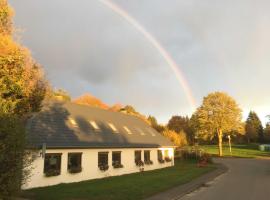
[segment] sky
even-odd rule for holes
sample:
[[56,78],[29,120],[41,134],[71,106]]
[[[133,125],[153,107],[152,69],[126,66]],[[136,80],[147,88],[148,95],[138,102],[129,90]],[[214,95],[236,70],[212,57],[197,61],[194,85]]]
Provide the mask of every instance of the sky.
[[[191,115],[194,110],[191,106],[183,87],[178,81],[176,75],[164,58],[145,36],[126,20],[98,0],[9,0],[16,12],[15,23],[22,43],[30,49],[34,58],[43,66],[47,77],[55,88],[62,88],[66,90],[75,98],[88,92],[101,99],[106,103],[111,105],[117,103],[133,105],[139,112],[153,115],[162,123],[166,123],[172,115]],[[229,0],[225,1],[221,0],[114,0],[113,2],[119,6],[140,23],[164,48],[173,59],[186,80],[196,101],[196,106],[200,105],[204,96],[211,92],[222,91],[227,93],[234,98],[243,110],[244,120],[250,110],[256,111],[263,122],[267,122],[266,115],[270,114],[270,96],[269,92],[270,78],[270,0]]]

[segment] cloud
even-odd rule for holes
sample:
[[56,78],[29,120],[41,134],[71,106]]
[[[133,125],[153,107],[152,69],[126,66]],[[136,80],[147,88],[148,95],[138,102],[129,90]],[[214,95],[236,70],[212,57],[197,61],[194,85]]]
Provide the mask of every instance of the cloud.
[[[121,102],[133,105],[143,112],[151,113],[159,117],[163,121],[172,114],[190,114],[191,111],[182,89],[171,70],[157,51],[137,30],[116,14],[102,4],[97,1],[79,0],[26,0],[22,1],[10,0],[16,11],[16,25],[25,29],[22,39],[25,45],[31,49],[35,58],[43,65],[50,79],[55,86],[65,88],[74,96],[78,96],[82,93],[89,91],[108,103]],[[217,90],[225,91],[234,96],[241,105],[246,109],[261,105],[267,105],[270,99],[266,92],[270,83],[269,75],[270,31],[270,2],[266,0],[215,1],[211,0],[165,0],[139,0],[133,1],[113,0],[134,17],[161,42],[182,69],[189,83],[198,102],[208,93]]]

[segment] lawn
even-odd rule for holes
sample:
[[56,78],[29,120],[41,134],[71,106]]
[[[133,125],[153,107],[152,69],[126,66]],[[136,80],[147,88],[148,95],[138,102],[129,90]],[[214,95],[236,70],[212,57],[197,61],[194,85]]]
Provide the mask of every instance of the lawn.
[[[258,145],[256,144],[250,144],[248,145],[232,145],[232,156],[235,157],[249,158],[264,157],[268,157],[270,156],[270,152],[263,152],[258,150]],[[213,155],[218,155],[218,146],[216,145],[204,145],[199,147],[203,149],[208,153],[209,153]],[[229,146],[227,145],[223,145],[223,152],[224,156],[231,156],[229,150]]]
[[47,187],[33,189],[24,191],[22,196],[29,199],[36,199],[43,200],[47,199],[54,200],[54,199],[61,200],[63,199],[68,200],[84,200],[88,199],[95,200],[139,200],[152,195],[166,190],[175,186],[183,184],[188,182],[203,174],[215,169],[214,164],[204,168],[198,168],[196,165],[196,161],[176,161],[174,167],[145,172],[126,175],[116,177],[112,177],[81,182],[77,183],[63,184]]

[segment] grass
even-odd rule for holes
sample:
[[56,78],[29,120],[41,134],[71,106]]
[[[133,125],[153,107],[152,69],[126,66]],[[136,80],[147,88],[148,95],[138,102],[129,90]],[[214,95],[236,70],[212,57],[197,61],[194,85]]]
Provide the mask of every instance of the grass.
[[[264,157],[268,157],[270,156],[270,152],[267,152],[259,151],[258,146],[257,144],[248,144],[246,145],[232,145],[232,156],[234,157],[249,158]],[[216,145],[206,145],[202,146],[199,146],[203,149],[208,153],[214,155],[218,155],[218,146]],[[229,150],[229,146],[227,145],[223,145],[223,155],[226,156],[231,156]]]
[[142,199],[176,186],[186,183],[198,177],[203,174],[215,169],[214,164],[204,168],[198,168],[196,165],[196,161],[176,161],[174,167],[145,172],[126,175],[86,181],[77,183],[61,184],[54,186],[33,189],[24,191],[22,196],[29,199],[36,199],[43,200],[47,199],[54,200],[54,199],[61,200],[88,200],[137,200]]

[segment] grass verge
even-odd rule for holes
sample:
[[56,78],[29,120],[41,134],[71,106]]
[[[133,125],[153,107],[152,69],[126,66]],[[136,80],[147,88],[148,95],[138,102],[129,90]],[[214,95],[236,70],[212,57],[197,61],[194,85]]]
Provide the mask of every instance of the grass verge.
[[39,188],[23,191],[22,196],[29,199],[36,199],[43,200],[47,199],[54,200],[54,199],[61,200],[107,200],[137,200],[145,198],[168,189],[188,182],[206,173],[216,169],[216,166],[212,165],[202,168],[198,168],[196,165],[196,161],[180,161],[178,159],[173,167],[140,173],[137,173],[126,175],[86,181],[77,183],[61,184],[54,186]]
[[[259,151],[258,146],[257,144],[249,144],[245,145],[232,145],[232,155],[230,154],[228,145],[223,145],[223,155],[225,156],[229,156],[247,158],[265,157],[269,157],[270,156],[270,152],[267,152]],[[213,155],[218,155],[218,146],[216,145],[205,145],[199,147],[202,148],[206,152]]]

